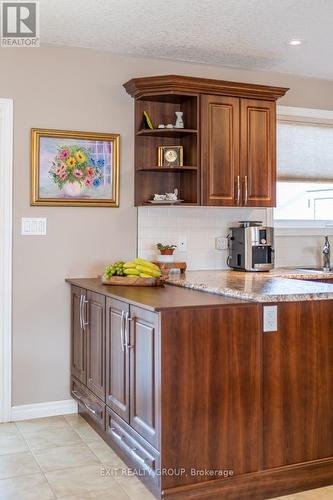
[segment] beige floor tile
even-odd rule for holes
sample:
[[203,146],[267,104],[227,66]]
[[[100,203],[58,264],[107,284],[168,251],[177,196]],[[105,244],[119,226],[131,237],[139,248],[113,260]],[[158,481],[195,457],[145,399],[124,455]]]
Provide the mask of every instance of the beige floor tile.
[[0,455],[3,455],[23,452],[28,451],[27,445],[21,435],[17,434],[11,434],[7,435],[3,433],[0,437]]
[[68,423],[70,425],[73,427],[82,426],[80,425],[88,424],[87,423],[80,414],[76,413],[77,414],[71,414],[63,416]]
[[319,489],[309,490],[290,495],[279,497],[274,498],[274,500],[333,500],[333,486],[328,487],[320,488]]
[[4,455],[0,456],[0,479],[8,478],[38,473],[42,472],[36,462],[31,452],[23,452],[25,453],[20,453]]
[[85,422],[73,427],[73,428],[84,442],[88,443],[94,441],[99,441],[103,442],[103,440],[95,430],[86,422]]
[[21,421],[16,422],[16,425],[20,432],[23,434],[34,432],[47,429],[60,429],[69,427],[68,423],[63,416],[56,416],[54,417],[40,418]]
[[51,448],[34,452],[35,457],[43,472],[53,471],[61,469],[65,469],[71,467],[76,467],[89,465],[100,464],[99,460],[93,452],[88,448],[86,444],[82,443],[77,445],[61,447]]
[[131,498],[119,487],[111,491],[106,490],[96,491],[84,494],[74,495],[63,497],[56,497],[62,500],[128,500]]
[[92,441],[87,443],[87,445],[92,451],[100,460],[104,464],[111,465],[117,467],[123,468],[127,468],[127,466],[113,450],[102,440],[98,441]]
[[1,500],[45,500],[54,499],[55,497],[43,474],[35,474],[33,475],[28,475],[20,477],[0,480],[0,496]]
[[78,444],[82,444],[82,441],[78,435],[73,429],[68,426],[68,428],[50,428],[46,429],[25,434],[24,437],[32,451],[35,451],[44,449],[64,446],[68,446]]
[[125,491],[132,500],[156,500],[155,498],[144,485],[136,476],[130,475],[116,475],[115,478],[118,483]]
[[123,490],[112,477],[103,477],[101,473],[101,466],[94,465],[92,466],[88,466],[76,468],[71,468],[64,470],[45,473],[46,477],[57,497],[78,496],[82,497],[84,494],[106,490],[110,493],[114,494],[114,498],[118,500],[118,495],[123,494]]
[[4,435],[4,436],[15,435],[19,435],[19,432],[15,424],[16,423],[4,423],[0,424],[0,437]]

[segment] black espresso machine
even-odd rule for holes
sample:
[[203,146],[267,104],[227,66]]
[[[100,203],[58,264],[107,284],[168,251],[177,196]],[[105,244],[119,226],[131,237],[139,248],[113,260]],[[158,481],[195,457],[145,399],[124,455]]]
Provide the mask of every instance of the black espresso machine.
[[240,226],[230,228],[231,232],[229,236],[229,254],[227,263],[229,267],[237,270],[250,271],[254,272],[259,271],[268,271],[274,268],[274,228],[262,226],[262,222],[256,221],[239,221]]

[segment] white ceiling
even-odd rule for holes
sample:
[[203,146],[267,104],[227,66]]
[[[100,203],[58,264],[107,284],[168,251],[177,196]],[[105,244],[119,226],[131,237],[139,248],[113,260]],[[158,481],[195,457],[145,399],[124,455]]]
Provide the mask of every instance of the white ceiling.
[[[41,0],[41,42],[106,50],[117,53],[220,65],[245,69],[284,72],[333,80],[333,0],[57,0]],[[298,47],[286,46],[286,40],[300,38],[306,42]]]

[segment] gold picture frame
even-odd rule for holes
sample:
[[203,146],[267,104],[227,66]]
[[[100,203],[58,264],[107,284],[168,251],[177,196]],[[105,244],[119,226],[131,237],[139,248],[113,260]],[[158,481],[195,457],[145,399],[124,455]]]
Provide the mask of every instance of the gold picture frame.
[[40,206],[119,207],[119,150],[120,138],[119,134],[93,132],[73,131],[46,129],[31,129],[31,206]]
[[[158,167],[178,168],[183,166],[183,146],[179,145],[164,145],[162,146],[158,146]],[[168,162],[165,158],[165,153],[169,150],[174,150],[176,151],[177,159],[173,162]]]

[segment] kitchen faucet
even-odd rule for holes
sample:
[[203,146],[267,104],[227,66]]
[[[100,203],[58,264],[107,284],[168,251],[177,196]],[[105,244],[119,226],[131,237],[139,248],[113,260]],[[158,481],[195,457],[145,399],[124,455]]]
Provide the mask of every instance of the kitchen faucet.
[[323,271],[330,271],[330,242],[329,244],[328,236],[325,236],[325,241],[322,249],[323,259]]

